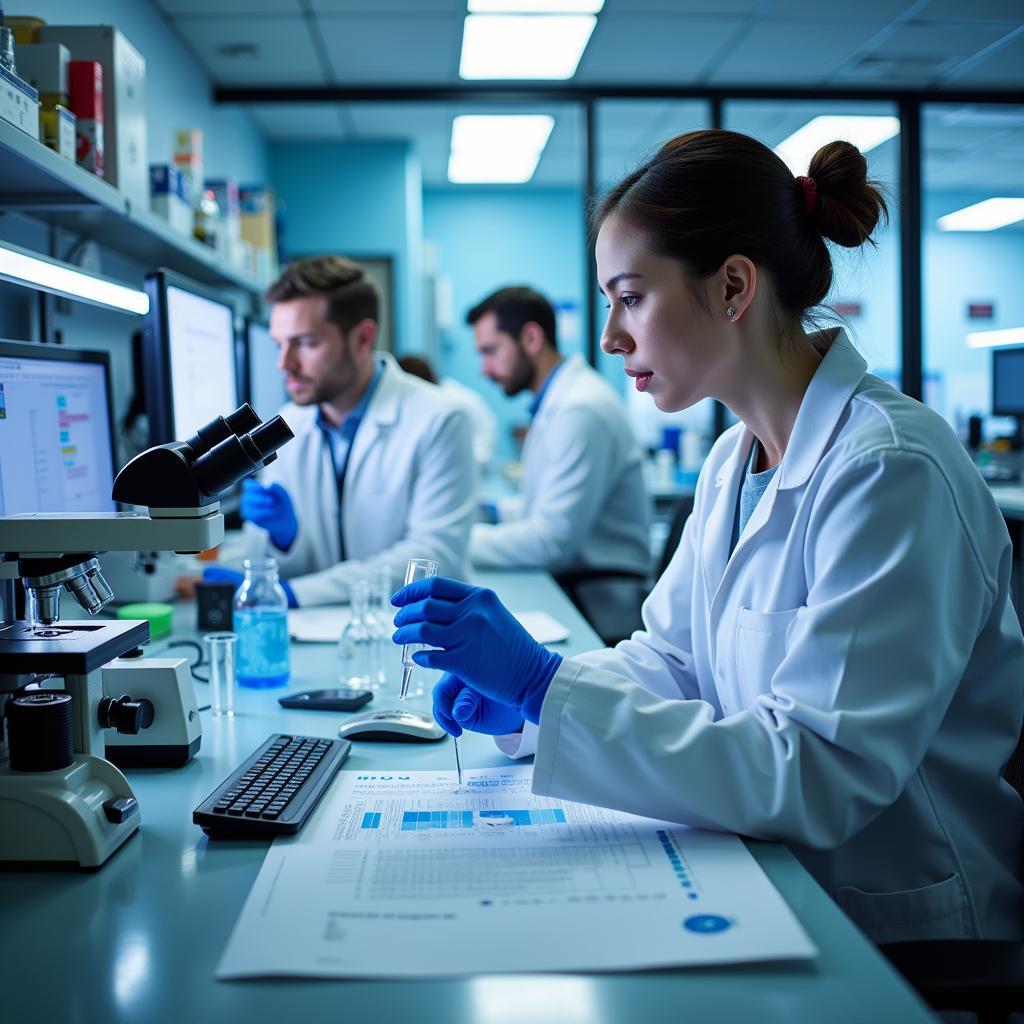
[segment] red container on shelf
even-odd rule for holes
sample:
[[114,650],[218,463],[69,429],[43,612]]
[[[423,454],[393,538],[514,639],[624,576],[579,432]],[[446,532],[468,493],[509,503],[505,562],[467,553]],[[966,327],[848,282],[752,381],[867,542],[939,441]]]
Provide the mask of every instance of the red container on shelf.
[[70,109],[77,116],[76,133],[76,163],[99,176],[103,175],[104,164],[103,125],[103,69],[101,64],[95,61],[81,61],[71,60],[69,66]]

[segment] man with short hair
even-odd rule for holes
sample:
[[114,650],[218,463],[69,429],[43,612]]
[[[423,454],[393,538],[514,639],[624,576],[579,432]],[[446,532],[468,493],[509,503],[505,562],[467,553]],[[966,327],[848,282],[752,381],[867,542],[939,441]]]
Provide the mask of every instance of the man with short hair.
[[557,347],[555,310],[545,297],[529,287],[504,287],[485,298],[466,315],[472,327],[483,374],[500,385],[508,396],[532,390],[531,421],[522,452],[522,506],[516,518],[472,526],[469,557],[477,567],[543,567],[557,576],[605,575],[605,579],[573,587],[582,609],[603,636],[613,635],[626,620],[639,627],[637,584],[608,578],[615,573],[646,577],[650,569],[649,534],[650,509],[642,474],[641,458],[621,400],[608,382],[578,356],[563,358]]
[[466,577],[466,543],[475,508],[475,469],[469,418],[437,389],[401,370],[390,354],[375,352],[379,321],[379,295],[374,284],[359,265],[338,256],[323,256],[292,263],[265,294],[272,306],[270,328],[291,400],[280,412],[296,435],[262,474],[262,484],[246,480],[241,506],[250,552],[273,554],[299,606],[346,601],[351,577],[378,563],[390,566],[397,587],[410,557],[438,560],[441,574]]

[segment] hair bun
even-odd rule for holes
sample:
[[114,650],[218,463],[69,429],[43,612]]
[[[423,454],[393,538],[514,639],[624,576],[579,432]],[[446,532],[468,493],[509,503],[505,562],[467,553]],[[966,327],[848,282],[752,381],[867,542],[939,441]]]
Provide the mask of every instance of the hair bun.
[[869,240],[880,219],[888,223],[889,209],[879,184],[867,177],[867,161],[858,148],[846,141],[834,141],[821,147],[811,159],[808,174],[816,183],[818,199],[815,221],[819,230],[824,237],[844,247],[856,248]]

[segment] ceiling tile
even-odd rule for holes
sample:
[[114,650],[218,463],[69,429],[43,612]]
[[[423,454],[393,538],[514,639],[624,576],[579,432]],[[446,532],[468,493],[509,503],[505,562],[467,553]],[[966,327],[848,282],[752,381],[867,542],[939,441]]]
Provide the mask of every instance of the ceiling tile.
[[417,83],[427,82],[441,84],[458,81],[458,64],[461,45],[461,18],[443,18],[405,17],[401,19],[378,17],[348,17],[323,15],[317,20],[324,39],[336,79],[340,83],[378,84]]
[[640,19],[634,18],[617,23],[600,19],[573,80],[575,84],[636,82],[680,85],[693,84],[705,69],[710,58],[721,49],[743,23],[742,18],[677,18],[651,17]]
[[[182,17],[173,23],[199,56],[215,82],[224,85],[252,86],[259,85],[321,85],[325,82],[305,22],[300,19],[276,18],[195,19]],[[254,55],[224,56],[222,47],[251,46]]]
[[878,25],[873,22],[807,23],[796,29],[793,23],[760,22],[728,51],[711,71],[710,81],[715,84],[788,84],[797,85],[818,84],[828,79],[843,63],[877,33]]
[[273,141],[306,139],[335,141],[345,137],[337,104],[319,104],[264,104],[252,106],[248,109],[267,138]]
[[879,29],[904,14],[907,9],[913,6],[912,0],[858,0],[854,3],[838,3],[830,5],[819,0],[775,0],[759,12],[765,19],[784,18],[798,18],[819,21],[835,20],[850,21],[870,20],[877,21]]
[[235,15],[247,18],[266,14],[302,16],[301,0],[204,0],[153,0],[156,6],[170,16],[188,15],[200,17],[219,17]]
[[960,88],[976,85],[988,88],[1011,89],[1024,89],[1024,37],[1020,37],[962,73],[955,73],[948,83],[951,88]]
[[649,16],[687,18],[694,16],[716,17],[753,14],[764,5],[764,0],[607,0],[599,16],[599,20],[627,21],[631,19],[642,18],[646,21]]
[[970,56],[1004,36],[1006,31],[1002,26],[993,26],[982,24],[954,24],[926,23],[914,21],[899,28],[871,51],[872,55],[907,57],[929,56],[956,63]]
[[1022,15],[1022,5],[1021,0],[959,0],[931,0],[921,11],[915,14],[915,20],[977,21],[982,20],[1019,23]]

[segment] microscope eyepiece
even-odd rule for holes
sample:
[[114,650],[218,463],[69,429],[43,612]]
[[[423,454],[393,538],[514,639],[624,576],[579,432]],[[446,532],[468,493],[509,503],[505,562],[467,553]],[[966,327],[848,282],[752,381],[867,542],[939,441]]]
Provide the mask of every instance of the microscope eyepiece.
[[286,422],[278,415],[263,423],[250,405],[246,404],[225,417],[219,417],[204,426],[185,442],[173,442],[148,449],[123,467],[115,480],[112,497],[117,501],[154,508],[199,508],[208,505],[229,487],[274,459],[276,450],[295,436]]
[[196,457],[203,455],[225,439],[244,434],[261,424],[261,420],[250,404],[245,403],[227,416],[218,416],[198,429],[195,434],[185,441]]
[[209,494],[218,494],[252,472],[260,468],[273,453],[294,436],[289,426],[280,416],[276,416],[249,433],[227,438],[192,463],[192,470],[202,490]]

